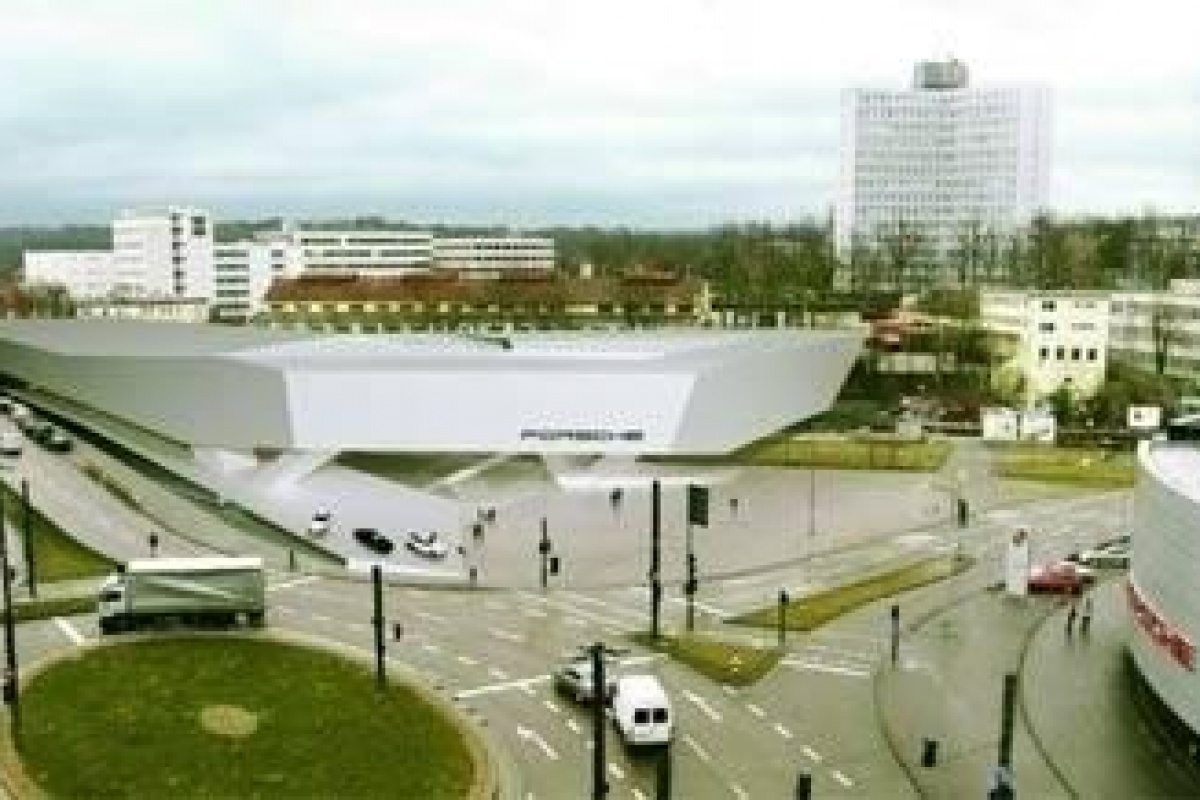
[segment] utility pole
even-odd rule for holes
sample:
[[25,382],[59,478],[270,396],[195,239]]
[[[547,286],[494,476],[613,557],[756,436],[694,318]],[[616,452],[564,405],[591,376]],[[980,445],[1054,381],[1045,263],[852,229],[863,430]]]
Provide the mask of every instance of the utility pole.
[[541,528],[541,537],[538,544],[538,551],[540,555],[540,585],[544,591],[548,585],[548,561],[551,548],[551,544],[548,533],[547,517],[542,517],[540,522]]
[[382,690],[386,684],[385,649],[384,632],[385,624],[383,612],[382,570],[379,563],[371,566],[373,588],[374,610],[372,621],[375,633],[376,671],[377,689]]
[[598,641],[588,648],[591,659],[593,688],[592,701],[593,723],[593,800],[604,800],[609,790],[606,778],[605,731],[605,710],[607,691],[604,667],[605,646]]
[[650,584],[651,614],[651,637],[653,641],[658,641],[660,634],[660,619],[662,596],[661,569],[661,486],[659,480],[655,479],[651,485],[651,552],[649,578]]
[[816,484],[815,467],[810,467],[809,472],[809,489],[808,496],[809,500],[808,515],[808,531],[809,537],[815,536],[816,528],[815,521],[816,517],[815,494]]
[[3,677],[3,699],[11,706],[12,722],[12,729],[15,736],[19,734],[20,726],[19,701],[19,677],[15,638],[15,624],[11,583],[11,575],[8,554],[7,533],[4,518],[3,501],[0,497],[0,572],[2,572],[2,585],[4,605],[4,635],[6,655],[6,664]]
[[1001,713],[1001,727],[997,765],[994,775],[994,785],[989,794],[989,800],[1015,800],[1015,790],[1013,784],[1012,763],[1013,726],[1014,720],[1018,678],[1015,673],[1006,673],[1004,679]]
[[36,560],[33,547],[31,516],[31,508],[29,492],[29,484],[27,479],[21,479],[23,546],[26,564],[27,582],[30,599],[37,599],[37,581]]
[[694,629],[694,615],[695,595],[698,589],[697,566],[693,543],[693,524],[708,527],[708,513],[709,491],[707,487],[689,484],[687,488],[686,507],[686,579],[684,587],[686,599],[686,630],[691,633]]
[[780,590],[779,596],[778,615],[778,642],[781,649],[786,645],[787,610],[790,599],[787,590]]

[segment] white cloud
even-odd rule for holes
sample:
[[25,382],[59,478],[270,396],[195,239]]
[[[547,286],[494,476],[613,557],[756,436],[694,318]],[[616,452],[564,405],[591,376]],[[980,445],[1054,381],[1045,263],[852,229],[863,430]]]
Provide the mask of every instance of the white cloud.
[[103,220],[116,204],[201,197],[217,211],[267,214],[294,208],[409,214],[428,210],[447,218],[557,220],[617,221],[638,224],[707,224],[727,218],[824,213],[837,168],[838,91],[846,86],[907,84],[915,60],[952,53],[969,63],[974,83],[1037,82],[1056,89],[1056,198],[1065,210],[1132,210],[1151,202],[1163,208],[1194,209],[1200,204],[1200,80],[1187,4],[1170,0],[1009,0],[984,4],[942,0],[847,0],[815,8],[787,0],[621,0],[586,5],[552,0],[344,0],[338,4],[313,0],[94,0],[10,0],[0,36],[0,71],[7,77],[0,103],[0,216],[11,221],[89,215]]

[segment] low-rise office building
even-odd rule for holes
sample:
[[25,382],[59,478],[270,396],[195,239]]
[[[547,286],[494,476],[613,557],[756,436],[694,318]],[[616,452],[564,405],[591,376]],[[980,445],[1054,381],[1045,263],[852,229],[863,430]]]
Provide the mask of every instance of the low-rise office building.
[[111,297],[81,300],[74,303],[76,317],[82,319],[113,319],[184,323],[203,323],[210,320],[210,303],[203,298],[131,298]]
[[1109,295],[1103,292],[1073,291],[1010,291],[982,293],[980,301],[980,315],[982,324],[992,337],[998,352],[1007,357],[1012,369],[1023,378],[1023,396],[1027,405],[1036,405],[1066,385],[1078,400],[1094,394],[1103,383],[1107,368],[1109,341]]
[[88,299],[108,296],[113,290],[115,280],[113,252],[109,250],[70,250],[66,251],[25,251],[22,255],[21,282],[27,286],[55,286],[63,288],[71,298]]
[[455,331],[496,332],[536,330],[611,329],[698,325],[709,317],[710,296],[706,284],[698,280],[657,273],[611,278],[578,278],[539,271],[521,274],[509,273],[492,280],[467,279],[452,271],[393,278],[351,277],[311,277],[275,280],[266,296],[267,322],[271,327],[350,332]]

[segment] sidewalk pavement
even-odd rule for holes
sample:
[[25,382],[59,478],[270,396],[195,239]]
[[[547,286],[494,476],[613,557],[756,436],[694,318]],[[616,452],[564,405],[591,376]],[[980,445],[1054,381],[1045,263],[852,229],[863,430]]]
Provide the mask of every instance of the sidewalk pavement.
[[[1164,759],[1158,740],[1148,733],[1135,703],[1125,655],[1126,622],[1121,591],[1123,578],[1115,577],[1093,590],[1097,611],[1090,635],[1066,635],[1064,602],[1054,597],[1010,598],[997,591],[967,591],[944,606],[908,602],[905,607],[926,614],[904,632],[899,665],[883,664],[876,676],[876,701],[880,722],[896,756],[922,796],[930,798],[986,798],[997,764],[1003,676],[1010,671],[1019,675],[1018,706],[1014,722],[1013,769],[1017,798],[1105,798],[1195,797],[1200,795],[1200,771]],[[926,738],[938,742],[935,766],[922,765]]]

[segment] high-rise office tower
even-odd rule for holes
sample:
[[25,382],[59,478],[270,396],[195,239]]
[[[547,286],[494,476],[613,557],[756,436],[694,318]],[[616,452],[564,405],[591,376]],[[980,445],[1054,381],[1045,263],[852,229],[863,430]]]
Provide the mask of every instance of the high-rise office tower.
[[918,63],[911,89],[850,89],[843,93],[841,165],[835,220],[837,250],[844,260],[858,253],[874,253],[876,263],[882,265],[883,282],[907,288],[968,282],[987,251],[1002,247],[1048,205],[1051,158],[1051,98],[1049,89],[1038,87],[970,88],[966,64],[953,60]]

